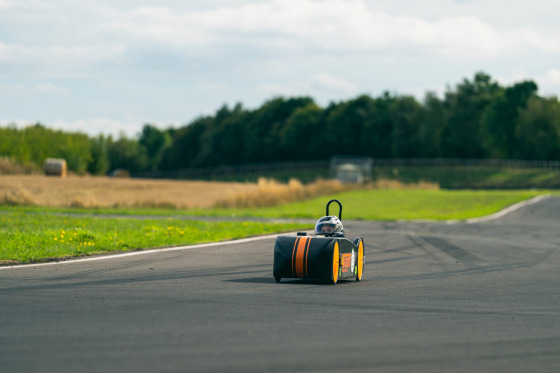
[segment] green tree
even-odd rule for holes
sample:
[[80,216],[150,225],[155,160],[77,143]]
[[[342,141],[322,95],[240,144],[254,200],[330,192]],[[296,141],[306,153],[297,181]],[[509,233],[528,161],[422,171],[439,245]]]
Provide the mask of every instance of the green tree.
[[202,136],[206,130],[213,122],[213,117],[199,117],[190,124],[185,126],[174,132],[172,139],[171,145],[163,152],[160,170],[172,170],[193,167],[193,162],[199,153],[201,146],[201,140]]
[[122,133],[117,141],[113,141],[109,137],[108,148],[108,156],[110,163],[112,169],[124,169],[130,172],[131,174],[147,170],[148,159],[146,150],[136,139],[129,139]]
[[449,113],[443,101],[437,97],[436,93],[428,92],[424,98],[423,107],[423,114],[418,131],[418,146],[417,155],[420,157],[440,157],[442,153],[441,148],[442,135],[448,120]]
[[95,138],[91,139],[91,156],[90,160],[88,164],[87,170],[90,174],[99,175],[103,175],[107,173],[109,169],[110,165],[109,157],[108,152],[108,140],[102,135],[100,135]]
[[249,115],[247,111],[243,109],[242,105],[238,102],[231,111],[226,107],[217,113],[215,120],[215,131],[212,132],[210,142],[212,146],[211,151],[216,157],[215,163],[219,165],[233,165],[245,163],[245,157],[244,150],[246,146],[246,124]]
[[171,144],[171,136],[169,130],[160,130],[154,125],[149,123],[144,125],[140,134],[138,141],[141,146],[146,150],[147,162],[146,168],[149,170],[156,170],[158,167],[165,151]]
[[198,150],[192,157],[191,166],[197,167],[204,166],[215,166],[236,164],[243,163],[243,152],[245,141],[245,131],[246,113],[242,108],[241,104],[237,104],[232,110],[225,104],[217,111],[215,116],[206,118],[206,124],[198,139]]
[[422,107],[413,96],[402,96],[395,99],[391,107],[391,117],[393,122],[392,137],[392,151],[391,153],[393,157],[406,157],[404,158],[417,157],[420,155],[420,148],[419,129],[422,122],[424,112]]
[[520,145],[517,140],[515,126],[520,110],[526,107],[528,100],[537,94],[537,85],[532,81],[524,81],[500,91],[493,101],[487,108],[482,118],[481,128],[483,145],[485,146],[487,155],[493,158],[516,158],[520,156],[519,149]]
[[15,160],[23,164],[35,164],[41,168],[47,158],[64,158],[67,162],[68,169],[77,173],[85,173],[91,158],[91,146],[89,137],[85,134],[77,132],[68,133],[61,130],[52,130],[39,123],[21,129],[11,126],[1,131],[0,142],[0,155],[9,156]]
[[281,153],[280,141],[284,128],[288,120],[295,110],[314,102],[311,98],[305,97],[286,99],[279,97],[270,100],[266,102],[259,108],[251,113],[247,118],[245,142],[245,155],[244,159],[249,162],[260,162],[283,161],[289,159],[286,154]]
[[4,128],[0,128],[0,156],[7,156],[23,164],[30,163],[31,145],[26,141],[24,131],[18,129],[14,123]]
[[497,83],[492,81],[490,76],[484,73],[480,72],[475,74],[474,80],[471,82],[465,79],[461,84],[457,85],[455,92],[449,91],[446,94],[445,101],[449,114],[448,121],[442,132],[442,156],[446,157],[469,158],[481,158],[486,156],[481,137],[481,118],[486,108],[495,98],[500,93],[501,88]]
[[287,120],[285,125],[280,134],[279,143],[282,153],[286,155],[286,159],[293,160],[308,160],[317,158],[317,152],[313,147],[313,140],[321,136],[320,122],[323,110],[313,102],[303,107],[297,108]]
[[325,150],[322,157],[329,157],[335,155],[345,155],[356,156],[363,155],[366,150],[361,140],[364,134],[364,130],[371,118],[374,110],[374,103],[370,96],[366,95],[361,95],[354,99],[337,104],[331,104],[325,112],[325,119],[323,128],[319,131],[317,135],[323,138]]
[[523,159],[532,160],[560,160],[560,103],[556,97],[547,98],[531,97],[528,101],[526,107],[520,110],[516,125],[516,135],[519,146],[520,155]]
[[394,117],[393,107],[396,97],[391,95],[389,92],[384,92],[383,95],[372,100],[371,104],[367,106],[368,111],[364,118],[365,120],[363,134],[359,141],[361,144],[362,154],[376,158],[385,158],[392,157],[393,147],[392,143],[393,139]]

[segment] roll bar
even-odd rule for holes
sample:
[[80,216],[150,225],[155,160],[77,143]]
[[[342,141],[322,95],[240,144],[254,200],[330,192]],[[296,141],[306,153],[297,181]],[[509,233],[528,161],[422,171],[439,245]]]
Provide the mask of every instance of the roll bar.
[[333,199],[328,202],[326,206],[326,216],[329,216],[329,207],[331,203],[336,202],[339,206],[339,213],[338,217],[341,221],[342,207],[342,206],[341,202],[335,199]]

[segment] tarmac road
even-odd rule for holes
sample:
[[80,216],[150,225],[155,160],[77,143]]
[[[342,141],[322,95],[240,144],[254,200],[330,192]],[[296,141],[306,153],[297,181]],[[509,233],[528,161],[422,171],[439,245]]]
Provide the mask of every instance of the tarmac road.
[[62,372],[177,371],[184,372],[353,371],[441,371],[560,372],[560,198],[551,198],[517,210],[498,219],[477,223],[399,223],[345,222],[347,237],[363,236],[366,244],[366,265],[362,282],[347,281],[332,285],[288,279],[276,284],[272,276],[273,239],[89,261],[0,269],[0,370],[6,372]]

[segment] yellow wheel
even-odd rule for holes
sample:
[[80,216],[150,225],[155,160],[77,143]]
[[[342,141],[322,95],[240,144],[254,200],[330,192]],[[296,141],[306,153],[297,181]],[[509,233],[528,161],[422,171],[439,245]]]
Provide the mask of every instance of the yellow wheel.
[[358,253],[358,259],[357,268],[356,281],[360,281],[362,277],[364,264],[364,247],[363,240],[360,240],[359,244]]
[[339,260],[340,262],[339,255],[339,246],[337,241],[335,241],[333,255],[333,284],[336,284],[338,279],[339,269]]

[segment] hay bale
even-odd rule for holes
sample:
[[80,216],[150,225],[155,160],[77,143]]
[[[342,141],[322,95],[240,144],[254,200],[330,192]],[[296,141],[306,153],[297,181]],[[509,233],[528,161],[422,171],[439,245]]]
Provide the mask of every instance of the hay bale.
[[62,178],[66,177],[67,173],[67,165],[64,159],[49,158],[45,161],[44,168],[45,175],[50,176],[58,176]]

